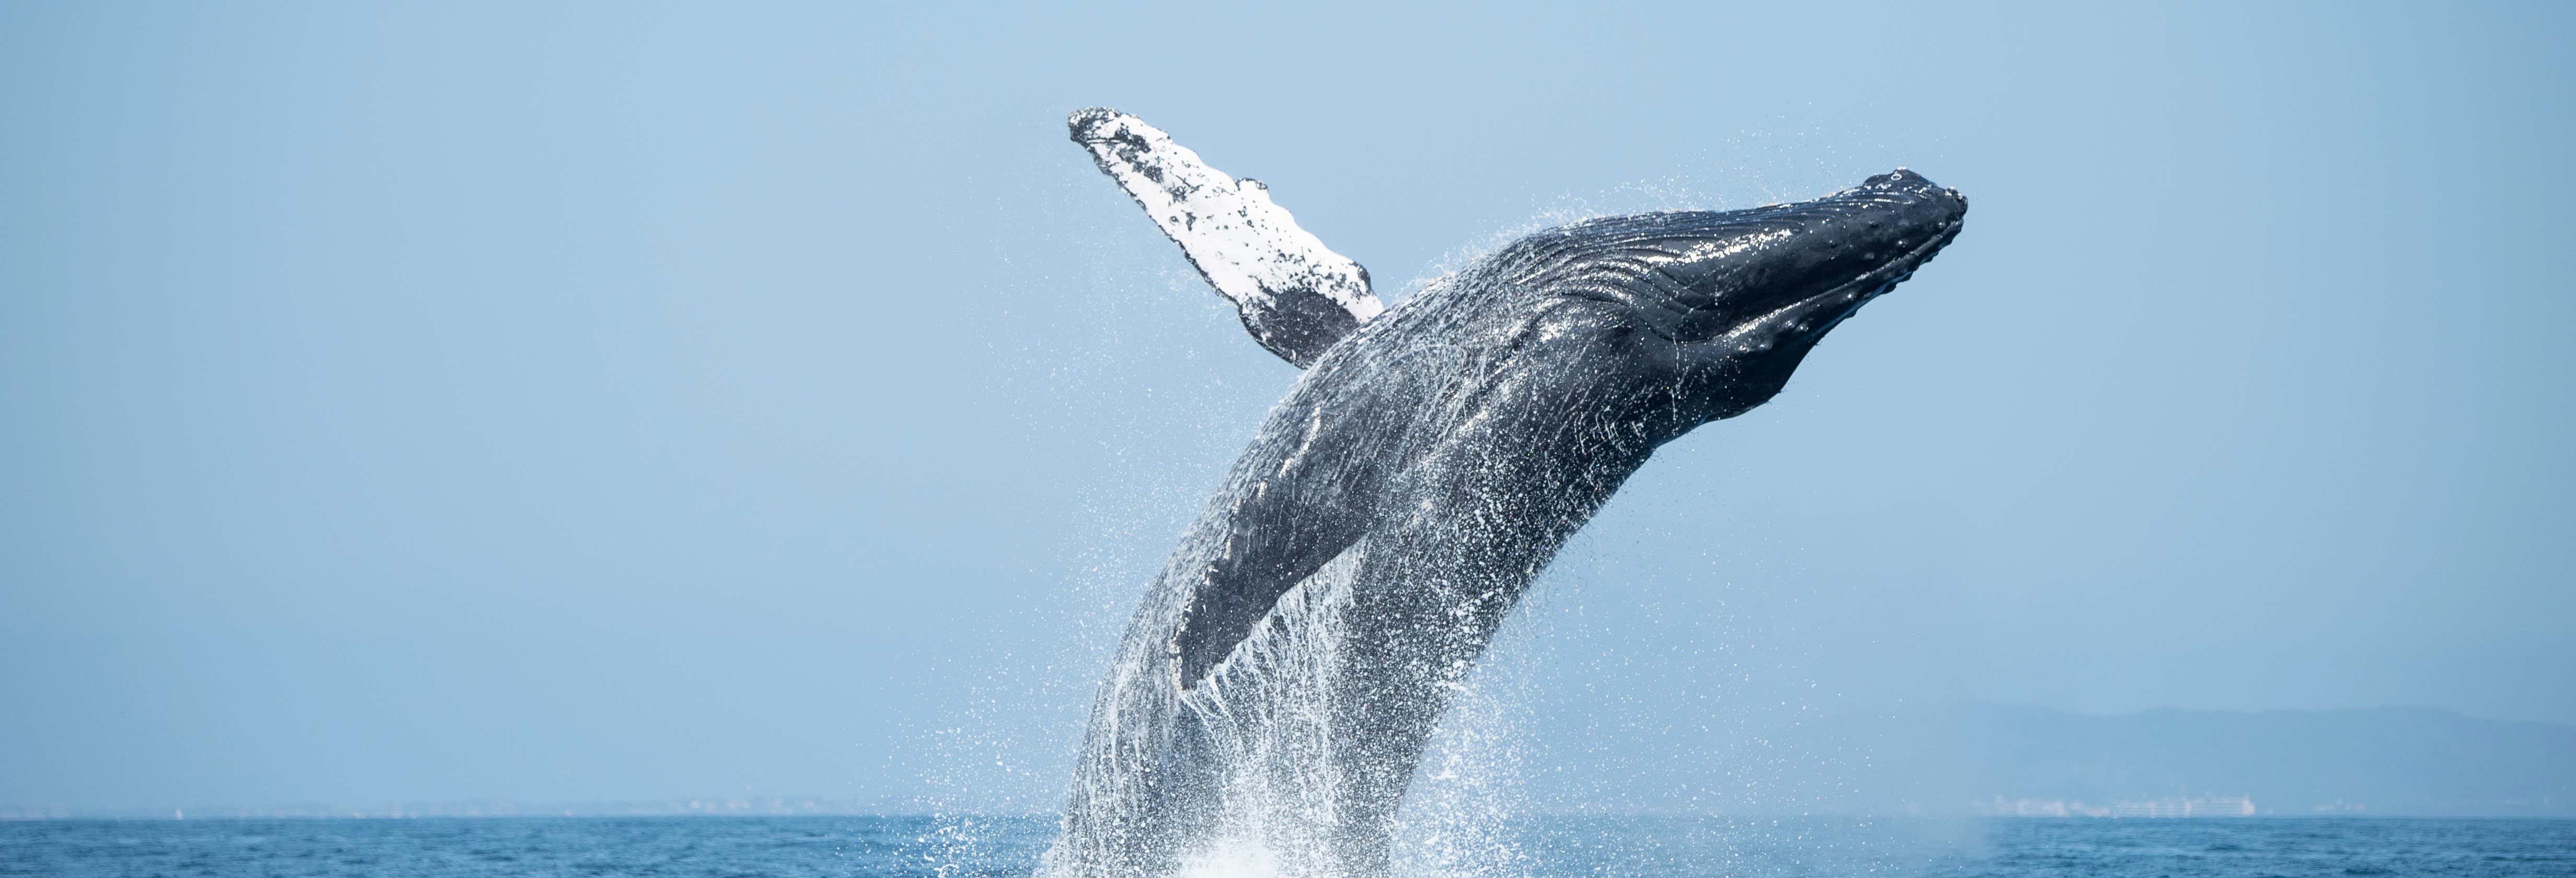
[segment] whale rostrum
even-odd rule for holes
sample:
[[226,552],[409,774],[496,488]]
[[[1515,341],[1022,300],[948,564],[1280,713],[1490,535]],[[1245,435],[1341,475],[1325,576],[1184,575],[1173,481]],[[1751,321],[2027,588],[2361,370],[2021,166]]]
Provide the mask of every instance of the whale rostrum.
[[1151,585],[1097,694],[1048,876],[1165,876],[1221,849],[1256,847],[1289,875],[1383,875],[1398,805],[1440,714],[1521,593],[1564,543],[1659,446],[1704,423],[1741,414],[1772,398],[1825,333],[1917,270],[1958,234],[1967,204],[1958,193],[1901,169],[1811,201],[1733,211],[1678,211],[1592,219],[1531,234],[1383,309],[1360,268],[1299,228],[1258,183],[1232,179],[1132,116],[1091,108],[1070,117],[1072,135],[1238,309],[1257,342],[1304,369]]

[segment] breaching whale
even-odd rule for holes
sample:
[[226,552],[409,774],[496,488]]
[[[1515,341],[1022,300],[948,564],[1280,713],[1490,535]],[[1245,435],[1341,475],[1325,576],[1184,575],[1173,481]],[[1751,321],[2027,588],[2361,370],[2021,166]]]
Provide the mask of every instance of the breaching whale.
[[1527,235],[1385,309],[1359,266],[1297,227],[1259,183],[1227,176],[1134,117],[1097,107],[1072,114],[1070,133],[1173,240],[1263,346],[1304,369],[1150,587],[1097,694],[1047,876],[1159,876],[1182,872],[1195,858],[1255,856],[1285,875],[1384,875],[1398,806],[1443,708],[1525,588],[1559,548],[1659,446],[1704,423],[1741,414],[1774,397],[1825,333],[1920,268],[1959,233],[1966,205],[1961,195],[1902,168],[1811,201],[1724,212],[1667,212],[1593,219]]

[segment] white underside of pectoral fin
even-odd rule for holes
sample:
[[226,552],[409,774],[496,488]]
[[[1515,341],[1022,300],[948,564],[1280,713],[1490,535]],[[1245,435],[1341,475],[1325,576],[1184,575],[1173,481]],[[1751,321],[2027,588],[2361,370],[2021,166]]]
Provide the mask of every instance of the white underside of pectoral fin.
[[1363,267],[1327,248],[1270,199],[1266,186],[1255,180],[1238,180],[1203,163],[1196,154],[1135,117],[1100,107],[1075,112],[1069,120],[1072,139],[1090,151],[1099,167],[1139,203],[1217,292],[1235,302],[1248,329],[1262,345],[1302,368],[1341,337],[1383,311]]

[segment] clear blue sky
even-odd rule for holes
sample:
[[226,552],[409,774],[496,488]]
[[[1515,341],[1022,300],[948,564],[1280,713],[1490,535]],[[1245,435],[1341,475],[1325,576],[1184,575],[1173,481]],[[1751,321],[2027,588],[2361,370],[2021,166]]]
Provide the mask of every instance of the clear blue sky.
[[896,799],[968,788],[1040,808],[1057,796],[1090,685],[1149,572],[1294,372],[1253,344],[1141,215],[1062,136],[1065,112],[1096,103],[1135,112],[1272,194],[1391,293],[1524,229],[1590,214],[1801,199],[1903,164],[1971,196],[1967,233],[1921,276],[1832,335],[1774,404],[1669,445],[1559,561],[1495,662],[1533,763],[1618,751],[1642,765],[1723,757],[1729,738],[1794,715],[1968,699],[2097,711],[2429,705],[2486,717],[2576,722],[2570,243],[2576,224],[2569,6],[2335,4],[2183,7],[1684,5],[1651,9],[1227,10],[1094,4],[1057,12],[767,6],[13,4],[0,9],[0,803],[117,807],[493,798],[546,802],[757,793]]

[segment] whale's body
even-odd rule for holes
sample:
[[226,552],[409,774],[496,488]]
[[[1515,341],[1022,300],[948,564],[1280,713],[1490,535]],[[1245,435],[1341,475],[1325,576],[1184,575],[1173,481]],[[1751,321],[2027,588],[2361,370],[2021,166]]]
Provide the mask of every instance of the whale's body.
[[[1187,214],[1192,199],[1231,177],[1187,178],[1196,158],[1158,169],[1153,148],[1118,156],[1112,136],[1145,129],[1131,118],[1092,110],[1074,117],[1075,134],[1122,184],[1166,186],[1164,203],[1137,195],[1219,289],[1238,301],[1257,339],[1308,369],[1268,419],[1149,590],[1099,691],[1048,875],[1164,876],[1229,846],[1254,848],[1288,874],[1382,875],[1399,802],[1444,706],[1534,575],[1657,447],[1702,423],[1738,414],[1772,397],[1825,331],[1909,274],[1957,234],[1966,203],[1956,194],[1903,170],[1815,201],[1730,212],[1676,212],[1592,220],[1530,235],[1380,313],[1363,273],[1315,243],[1256,229],[1250,241],[1283,240],[1281,258],[1230,257],[1187,236],[1210,226]],[[1224,214],[1258,226],[1260,204]],[[1247,266],[1243,278],[1223,278],[1225,257]]]

